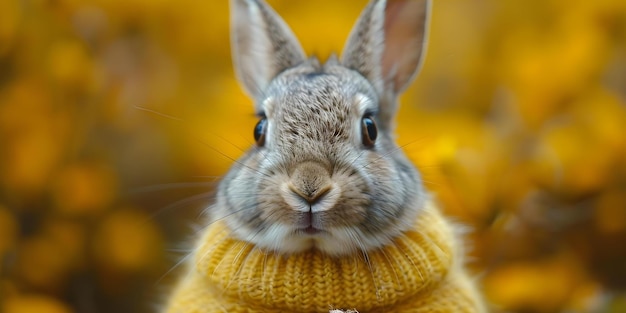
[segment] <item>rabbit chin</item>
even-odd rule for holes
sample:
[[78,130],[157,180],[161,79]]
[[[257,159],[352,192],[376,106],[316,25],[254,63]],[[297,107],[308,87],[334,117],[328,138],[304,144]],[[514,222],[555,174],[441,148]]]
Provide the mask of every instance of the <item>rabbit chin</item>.
[[269,227],[264,231],[251,238],[243,239],[255,244],[258,248],[283,254],[291,254],[303,252],[310,250],[317,250],[332,256],[339,256],[352,254],[358,251],[369,251],[387,244],[391,242],[390,238],[384,235],[378,236],[366,235],[358,229],[353,227],[342,227],[329,229],[310,234],[300,231],[291,226],[276,224]]

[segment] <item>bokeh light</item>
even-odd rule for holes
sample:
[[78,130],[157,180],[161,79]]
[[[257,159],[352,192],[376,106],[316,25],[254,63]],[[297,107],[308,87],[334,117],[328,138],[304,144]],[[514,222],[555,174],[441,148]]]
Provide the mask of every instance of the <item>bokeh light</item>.
[[[0,311],[10,313],[153,312],[164,298],[195,232],[202,226],[201,210],[211,202],[213,188],[234,160],[253,142],[252,131],[255,121],[250,100],[235,81],[230,59],[228,1],[166,0],[0,0]],[[495,312],[626,312],[626,0],[435,0],[427,58],[420,75],[402,98],[397,127],[399,143],[421,170],[425,182],[452,220],[467,227],[468,261]],[[299,37],[306,51],[323,59],[340,50],[365,1],[301,1],[269,0]]]

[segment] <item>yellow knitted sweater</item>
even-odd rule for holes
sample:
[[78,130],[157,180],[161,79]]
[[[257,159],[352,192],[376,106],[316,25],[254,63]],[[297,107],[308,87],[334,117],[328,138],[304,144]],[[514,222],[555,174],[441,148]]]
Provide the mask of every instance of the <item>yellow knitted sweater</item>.
[[254,312],[327,312],[331,309],[356,309],[361,313],[382,312],[485,312],[484,307],[473,283],[461,267],[462,258],[452,229],[432,203],[427,205],[419,215],[413,230],[396,239],[394,243],[378,250],[349,257],[332,257],[316,251],[286,256],[265,252],[230,236],[226,225],[218,222],[210,226],[203,235],[185,276],[173,292],[167,305],[167,313]]

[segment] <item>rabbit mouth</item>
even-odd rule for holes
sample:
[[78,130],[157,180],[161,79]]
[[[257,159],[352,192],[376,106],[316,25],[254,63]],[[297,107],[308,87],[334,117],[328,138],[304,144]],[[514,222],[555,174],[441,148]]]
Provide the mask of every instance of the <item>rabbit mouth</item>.
[[319,215],[316,218],[316,214],[310,211],[306,212],[300,214],[299,221],[296,226],[297,227],[294,231],[295,235],[314,236],[326,232],[323,228],[322,224],[320,220]]
[[304,228],[299,228],[295,230],[296,234],[301,235],[313,236],[318,235],[325,232],[324,230],[316,228],[312,225],[309,226]]

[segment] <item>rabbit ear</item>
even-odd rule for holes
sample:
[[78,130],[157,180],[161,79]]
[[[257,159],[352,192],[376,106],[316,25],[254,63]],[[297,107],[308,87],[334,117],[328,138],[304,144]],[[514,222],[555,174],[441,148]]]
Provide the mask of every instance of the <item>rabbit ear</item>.
[[247,92],[255,98],[259,96],[275,76],[283,70],[296,65],[304,61],[306,57],[299,43],[293,33],[282,19],[276,13],[272,8],[261,0],[231,0],[231,45],[234,64],[238,78]]
[[422,61],[426,44],[430,5],[430,0],[372,0],[364,10],[352,31],[342,54],[343,65],[356,70],[369,79],[381,96],[388,96],[389,91],[394,98],[407,87],[418,71]]

